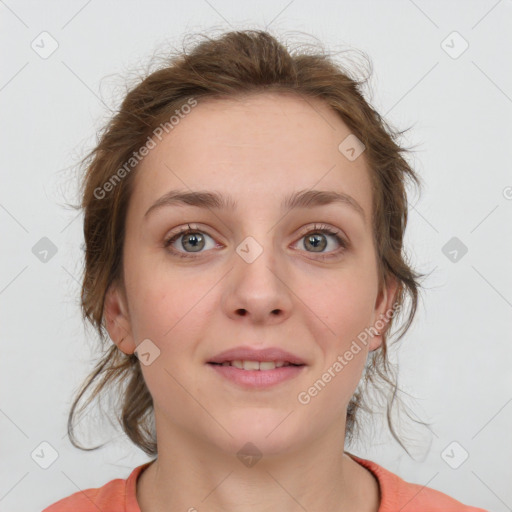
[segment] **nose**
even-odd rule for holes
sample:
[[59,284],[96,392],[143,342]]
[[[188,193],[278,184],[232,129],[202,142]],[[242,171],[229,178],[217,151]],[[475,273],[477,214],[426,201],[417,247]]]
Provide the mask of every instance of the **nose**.
[[[264,248],[252,239],[246,243],[242,243],[237,252],[233,254],[233,267],[226,279],[223,301],[223,307],[229,317],[238,321],[243,317],[245,321],[255,324],[270,324],[282,322],[290,316],[292,305],[291,278],[289,270],[287,272],[285,262],[277,259],[270,249]],[[262,251],[253,261],[252,258],[261,251]]]

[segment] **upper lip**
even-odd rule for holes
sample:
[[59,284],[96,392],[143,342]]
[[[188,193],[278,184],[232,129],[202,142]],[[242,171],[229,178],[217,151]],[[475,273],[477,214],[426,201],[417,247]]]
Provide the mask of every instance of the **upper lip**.
[[296,355],[276,347],[270,347],[262,349],[255,349],[245,346],[241,346],[223,351],[207,361],[210,363],[222,363],[228,361],[241,360],[260,361],[277,361],[288,362],[292,364],[301,365],[305,364],[304,360]]

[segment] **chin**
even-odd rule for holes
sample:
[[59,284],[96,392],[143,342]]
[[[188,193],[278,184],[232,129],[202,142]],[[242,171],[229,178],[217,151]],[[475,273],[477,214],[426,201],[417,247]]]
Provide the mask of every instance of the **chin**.
[[249,449],[253,446],[264,455],[277,455],[287,452],[302,442],[306,442],[304,429],[300,429],[296,423],[298,418],[292,413],[287,417],[290,411],[278,409],[259,409],[253,410],[248,408],[238,411],[225,423],[221,421],[231,435],[228,450],[238,454],[240,450]]

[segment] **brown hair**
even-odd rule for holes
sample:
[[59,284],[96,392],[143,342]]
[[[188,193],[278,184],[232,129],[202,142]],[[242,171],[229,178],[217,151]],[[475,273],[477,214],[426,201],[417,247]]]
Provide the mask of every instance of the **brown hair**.
[[[130,440],[150,456],[157,455],[152,398],[145,384],[137,356],[124,354],[115,344],[105,345],[108,339],[103,317],[106,291],[113,282],[123,283],[123,247],[125,220],[137,166],[130,172],[118,172],[154,134],[154,130],[192,98],[224,98],[259,92],[293,93],[303,98],[319,98],[328,104],[366,147],[364,154],[370,173],[373,191],[373,232],[379,270],[379,287],[390,277],[396,278],[399,284],[395,305],[402,307],[408,295],[411,300],[410,310],[395,341],[403,336],[411,324],[417,309],[420,274],[415,273],[406,260],[403,247],[408,212],[406,180],[421,187],[420,179],[402,156],[406,150],[396,142],[402,132],[394,131],[364,98],[361,89],[369,78],[359,79],[336,63],[321,47],[314,46],[314,51],[290,51],[267,31],[245,30],[225,33],[216,38],[207,37],[189,52],[185,51],[167,59],[164,65],[141,80],[126,96],[119,109],[104,128],[98,144],[81,162],[86,169],[80,191],[81,207],[84,211],[85,263],[81,295],[82,316],[97,329],[103,350],[102,357],[75,397],[68,418],[68,434],[73,445],[81,449],[90,450],[77,444],[74,434],[75,415],[110,388],[114,390],[116,418]],[[398,389],[393,365],[389,362],[387,336],[396,316],[389,320],[381,348],[371,353],[360,384],[375,383],[379,379],[393,391],[386,395],[388,424],[394,437],[405,448],[393,428],[390,413]],[[364,402],[364,393],[358,387],[347,409],[346,437],[352,440],[358,410],[372,411]],[[98,378],[92,393],[78,412],[77,407],[86,392]],[[116,173],[120,179],[104,194]]]

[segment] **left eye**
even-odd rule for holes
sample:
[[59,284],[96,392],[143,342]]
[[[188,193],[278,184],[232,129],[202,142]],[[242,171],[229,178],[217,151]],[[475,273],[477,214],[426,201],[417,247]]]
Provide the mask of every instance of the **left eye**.
[[[328,227],[318,227],[310,231],[301,237],[302,245],[307,251],[320,254],[320,258],[323,259],[335,256],[340,252],[348,248],[348,245],[342,237],[341,237],[339,232],[333,230]],[[327,237],[332,237],[341,248],[341,251],[336,249],[329,251],[323,251],[328,245],[328,241]],[[312,251],[309,251],[308,248],[312,248]]]
[[[303,247],[307,249],[309,247],[313,249],[312,252],[322,253],[324,249],[328,246],[328,237],[334,238],[335,242],[343,248],[346,248],[346,245],[344,241],[339,235],[338,233],[327,228],[322,229],[318,229],[307,234],[300,239],[303,240]],[[334,252],[332,251],[325,251],[328,252]],[[334,251],[337,249],[335,247]]]

